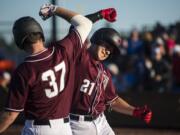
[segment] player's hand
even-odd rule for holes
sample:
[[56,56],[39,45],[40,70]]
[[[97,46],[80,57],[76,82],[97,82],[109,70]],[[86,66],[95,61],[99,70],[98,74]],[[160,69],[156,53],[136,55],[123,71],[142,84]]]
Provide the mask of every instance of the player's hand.
[[147,124],[149,124],[151,120],[152,116],[152,112],[147,106],[146,104],[145,106],[141,107],[136,107],[133,112],[133,116],[136,117],[143,119]]
[[105,19],[110,22],[112,22],[116,21],[116,18],[117,14],[115,9],[113,8],[106,8],[108,9],[104,9],[100,11],[100,13],[104,19]]
[[52,4],[45,4],[41,6],[40,9],[39,14],[43,20],[45,20],[52,16],[56,10],[57,6],[56,6]]

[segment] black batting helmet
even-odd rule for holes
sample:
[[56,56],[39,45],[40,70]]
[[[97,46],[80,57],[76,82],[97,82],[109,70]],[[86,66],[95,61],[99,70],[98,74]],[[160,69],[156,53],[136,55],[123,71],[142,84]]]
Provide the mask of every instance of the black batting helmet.
[[117,31],[112,28],[102,28],[98,30],[92,35],[92,36],[90,40],[92,41],[90,42],[97,45],[100,44],[105,43],[107,46],[115,48],[114,49],[113,54],[116,55],[120,54],[120,50],[119,47],[121,43],[121,39],[120,35]]
[[22,17],[15,21],[14,25],[13,26],[13,31],[14,39],[17,45],[20,49],[23,49],[23,43],[28,36],[29,34],[34,33],[40,33],[42,37],[42,38],[44,42],[44,36],[43,31],[40,25],[34,18],[27,16],[26,17]]

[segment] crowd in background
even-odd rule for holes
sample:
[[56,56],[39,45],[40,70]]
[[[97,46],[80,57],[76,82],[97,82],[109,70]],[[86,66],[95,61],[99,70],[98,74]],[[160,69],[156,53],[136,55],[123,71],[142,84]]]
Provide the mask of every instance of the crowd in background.
[[133,29],[128,36],[122,36],[122,45],[119,47],[121,51],[121,55],[112,57],[111,61],[106,63],[108,68],[110,69],[113,75],[113,79],[116,86],[119,92],[134,91],[147,91],[166,92],[171,91],[176,92],[180,91],[180,23],[179,23],[165,27],[158,22],[153,29],[149,30],[144,29],[141,31],[136,30],[138,29]]
[[[113,80],[116,87],[119,92],[136,91],[145,91],[168,92],[180,92],[180,22],[175,23],[175,24],[167,26],[166,27],[159,23],[156,24],[154,28],[150,30],[144,29],[140,31],[134,28],[128,35],[124,35],[120,33],[122,36],[122,44],[119,48],[121,52],[120,56],[115,56],[111,57],[111,60],[105,63],[110,70],[112,74]],[[15,47],[14,42],[11,43],[11,45],[7,45],[4,39],[0,37],[0,91],[2,94],[2,90],[7,93],[8,85],[11,79],[11,75],[14,69],[23,59],[24,54]]]

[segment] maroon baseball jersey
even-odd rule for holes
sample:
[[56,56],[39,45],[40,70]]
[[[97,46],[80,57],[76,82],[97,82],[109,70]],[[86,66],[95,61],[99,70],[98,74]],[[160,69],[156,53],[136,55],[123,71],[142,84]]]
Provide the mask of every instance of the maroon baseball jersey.
[[75,88],[76,90],[74,94],[74,97],[71,109],[71,113],[86,115],[93,115],[95,116],[103,112],[106,108],[106,104],[110,104],[112,101],[118,97],[114,85],[113,85],[110,72],[106,69],[105,68],[102,63],[99,62],[94,60],[90,55],[87,49],[84,48],[79,59],[76,64],[76,73]]
[[74,82],[74,72],[75,68],[74,64],[77,54],[81,50],[82,46],[81,40],[79,35],[76,30],[71,30],[69,34],[62,40],[57,42],[52,43],[46,50],[37,54],[28,56],[22,64],[16,69],[11,81],[8,100],[6,110],[13,111],[24,111],[26,119],[53,119],[65,117],[69,114],[72,97]]

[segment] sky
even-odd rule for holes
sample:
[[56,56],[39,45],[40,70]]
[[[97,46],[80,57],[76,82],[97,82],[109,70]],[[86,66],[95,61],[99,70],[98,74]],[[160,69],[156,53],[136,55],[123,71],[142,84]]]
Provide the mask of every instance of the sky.
[[[145,25],[151,26],[158,21],[165,25],[168,25],[177,21],[180,20],[180,0],[57,0],[57,5],[66,8],[73,10],[80,13],[84,15],[92,13],[100,10],[106,8],[112,7],[116,9],[118,14],[117,21],[112,24],[113,28],[120,29],[120,31],[127,31],[135,27],[139,29]],[[51,19],[46,21],[42,21],[38,14],[40,6],[45,3],[50,3],[50,0],[1,0],[0,9],[0,33],[5,31],[7,35],[12,35],[11,31],[12,27],[14,21],[20,17],[25,16],[31,16],[35,18],[42,26],[45,32],[45,36],[48,35],[48,31],[50,30],[50,25]],[[65,33],[69,27],[68,23],[61,19],[58,19],[58,31],[62,31],[59,33]],[[101,21],[94,24],[92,31],[97,29],[101,27],[105,24],[105,21]]]

